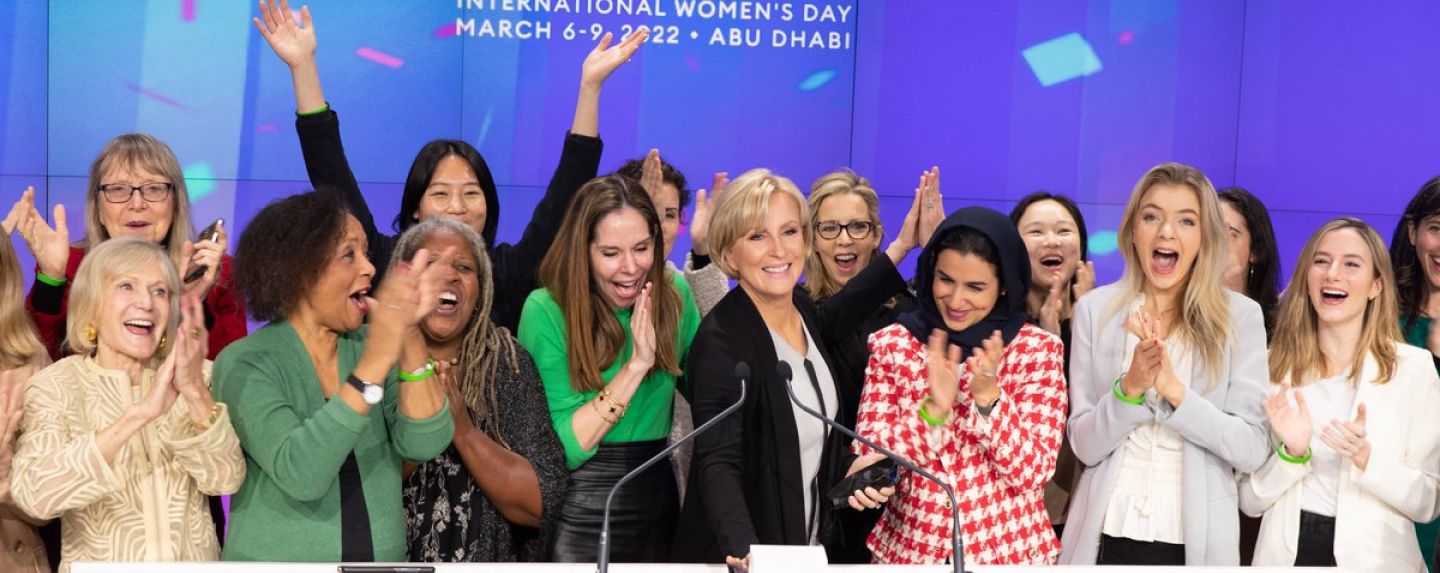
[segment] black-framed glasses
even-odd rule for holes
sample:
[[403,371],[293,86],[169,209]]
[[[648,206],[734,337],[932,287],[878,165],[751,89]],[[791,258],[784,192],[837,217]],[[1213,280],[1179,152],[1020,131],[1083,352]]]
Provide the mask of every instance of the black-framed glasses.
[[160,202],[166,200],[174,187],[173,183],[163,182],[155,182],[137,186],[116,183],[99,185],[98,191],[108,202],[120,204],[129,202],[135,192],[139,192],[146,202]]
[[815,230],[820,237],[829,240],[838,238],[842,229],[854,240],[861,240],[867,237],[876,226],[873,222],[866,220],[854,220],[844,224],[837,221],[820,221],[816,223]]

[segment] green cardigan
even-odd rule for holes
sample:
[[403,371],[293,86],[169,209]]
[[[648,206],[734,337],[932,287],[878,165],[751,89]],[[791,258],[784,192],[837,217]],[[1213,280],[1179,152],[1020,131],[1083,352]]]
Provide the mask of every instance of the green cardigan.
[[[370,412],[384,415],[361,415],[340,399],[325,400],[310,358],[294,328],[286,321],[273,322],[225,348],[214,363],[215,400],[226,403],[246,457],[246,480],[233,497],[229,533],[221,560],[234,561],[332,562],[341,560],[341,517],[339,469],[353,450],[361,473],[375,560],[397,562],[406,561],[405,522],[401,493],[401,460],[429,461],[445,449],[453,438],[453,422],[447,406],[427,420],[413,420],[398,414],[398,383],[393,375],[386,377],[384,402]],[[338,368],[342,380],[349,375],[363,351],[364,329],[342,335],[338,341]]]
[[[585,450],[580,446],[572,426],[572,418],[577,410],[597,396],[597,391],[580,392],[574,389],[570,381],[564,317],[547,288],[532,292],[524,303],[517,338],[534,359],[543,382],[552,421],[566,454],[567,469],[574,471],[595,455],[596,449]],[[624,416],[602,439],[602,444],[664,439],[670,433],[676,376],[664,371],[652,371],[644,380],[632,398]],[[669,273],[682,300],[682,310],[676,334],[680,365],[682,370],[700,320],[700,315],[688,284],[680,273]],[[629,327],[631,308],[615,310],[615,314],[626,334],[625,344],[616,360],[601,372],[602,380],[608,383],[629,359],[633,350],[633,339]]]
[[[1416,529],[1417,537],[1425,563],[1428,569],[1433,572],[1437,542],[1437,536],[1440,536],[1440,519],[1427,523],[1416,523]],[[1431,319],[1422,315],[1412,319],[1408,317],[1401,317],[1401,326],[1405,340],[1408,344],[1427,350],[1428,335]],[[1440,360],[1437,360],[1437,370],[1440,370]]]

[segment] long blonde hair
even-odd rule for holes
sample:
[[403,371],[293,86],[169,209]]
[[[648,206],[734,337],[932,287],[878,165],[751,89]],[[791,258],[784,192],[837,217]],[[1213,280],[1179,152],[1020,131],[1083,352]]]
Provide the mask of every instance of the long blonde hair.
[[1379,367],[1379,375],[1374,383],[1381,384],[1389,381],[1396,370],[1398,359],[1397,342],[1402,341],[1399,325],[1398,294],[1394,283],[1389,253],[1384,242],[1375,229],[1361,220],[1351,217],[1340,217],[1325,224],[1309,238],[1295,264],[1291,279],[1279,305],[1277,321],[1269,352],[1269,370],[1271,381],[1278,384],[1287,378],[1293,386],[1301,386],[1323,375],[1332,366],[1318,346],[1318,318],[1310,297],[1309,273],[1321,240],[1330,233],[1347,229],[1356,232],[1365,242],[1374,262],[1373,277],[1381,282],[1380,294],[1368,302],[1363,317],[1363,330],[1351,362],[1350,382],[1360,382],[1363,362],[1367,355],[1374,357]]
[[1146,285],[1142,259],[1134,243],[1134,229],[1144,196],[1154,187],[1162,185],[1188,188],[1196,195],[1200,208],[1201,244],[1194,264],[1186,278],[1177,321],[1173,327],[1180,340],[1196,351],[1212,378],[1220,372],[1224,359],[1224,350],[1232,335],[1231,316],[1227,295],[1221,281],[1226,255],[1227,237],[1216,191],[1206,176],[1193,166],[1176,163],[1163,163],[1147,171],[1134,187],[1117,232],[1117,243],[1125,261],[1124,273],[1119,283],[1123,292],[1104,314],[1112,316],[1143,295]]
[[86,236],[83,245],[89,250],[109,239],[110,235],[101,223],[99,187],[105,174],[115,168],[141,169],[161,175],[173,185],[170,195],[171,211],[171,223],[162,245],[177,268],[185,268],[188,262],[183,256],[183,244],[190,240],[194,231],[191,225],[188,192],[183,172],[173,151],[164,143],[151,135],[140,133],[121,134],[108,142],[93,162],[89,172],[85,222]]
[[[876,247],[870,254],[872,258],[880,254],[879,244],[883,242],[883,228],[879,215],[878,195],[869,180],[848,169],[840,169],[823,175],[813,183],[808,200],[809,216],[806,224],[813,232],[818,220],[821,203],[831,197],[850,193],[861,198],[866,205],[868,218],[874,226],[872,233],[877,238]],[[833,279],[825,269],[821,255],[812,243],[808,251],[805,268],[805,287],[814,301],[824,301],[844,287]]]
[[47,351],[36,332],[35,326],[25,309],[21,271],[16,253],[10,240],[2,240],[0,244],[0,370],[8,370],[30,364],[42,364],[48,360]]

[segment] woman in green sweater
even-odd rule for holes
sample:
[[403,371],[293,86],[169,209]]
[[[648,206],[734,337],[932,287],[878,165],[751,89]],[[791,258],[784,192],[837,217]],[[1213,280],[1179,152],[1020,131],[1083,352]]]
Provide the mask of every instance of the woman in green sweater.
[[[1436,369],[1440,372],[1440,177],[1435,177],[1425,183],[1410,201],[1397,225],[1390,244],[1391,257],[1394,267],[1401,316],[1400,325],[1404,339],[1408,344],[1429,350],[1435,359]],[[1437,538],[1440,534],[1440,519],[1429,523],[1416,523],[1416,533],[1424,560],[1431,573],[1436,571],[1436,552]]]
[[437,456],[451,441],[454,425],[416,324],[437,306],[453,247],[434,259],[423,249],[408,263],[396,263],[374,299],[369,296],[374,267],[367,261],[364,230],[334,193],[306,193],[270,203],[250,222],[239,242],[236,259],[237,283],[253,319],[270,323],[227,348],[216,360],[214,372],[216,398],[230,406],[231,418],[245,455],[247,479],[233,498],[230,531],[221,559],[240,561],[404,561],[406,556],[404,516],[401,497],[401,460],[420,462]]
[[[614,175],[591,181],[581,188],[564,218],[559,236],[540,266],[541,288],[527,298],[519,325],[518,340],[534,358],[546,391],[547,403],[571,473],[569,488],[557,525],[552,560],[566,562],[594,562],[605,496],[620,477],[662,449],[670,428],[674,389],[701,317],[683,277],[666,270],[661,222],[648,195],[636,182]],[[616,562],[659,562],[666,558],[678,508],[678,492],[670,464],[656,464],[617,493],[611,512],[611,558]]]

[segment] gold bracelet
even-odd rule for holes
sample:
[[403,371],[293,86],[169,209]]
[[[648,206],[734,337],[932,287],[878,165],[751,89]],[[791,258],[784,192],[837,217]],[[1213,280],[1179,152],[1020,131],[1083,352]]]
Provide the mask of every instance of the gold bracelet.
[[602,389],[599,393],[598,397],[609,404],[610,413],[618,419],[623,417],[628,409],[628,405],[620,402],[606,389]]
[[600,408],[596,401],[593,400],[588,402],[602,420],[612,425],[617,425],[620,419],[612,414],[608,415],[602,410]]
[[213,402],[208,416],[203,423],[190,420],[197,433],[203,433],[215,425],[220,415],[221,403],[217,402]]

